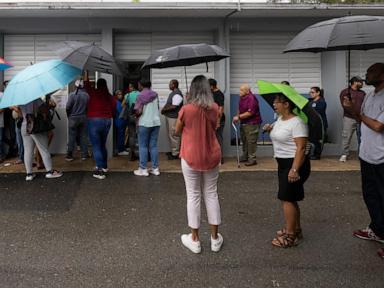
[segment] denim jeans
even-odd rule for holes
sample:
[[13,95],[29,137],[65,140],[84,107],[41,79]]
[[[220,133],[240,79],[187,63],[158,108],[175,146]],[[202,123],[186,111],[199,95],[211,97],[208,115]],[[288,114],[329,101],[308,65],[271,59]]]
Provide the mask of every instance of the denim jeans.
[[108,155],[106,147],[106,143],[108,135],[111,125],[111,119],[103,118],[88,118],[88,130],[90,141],[92,145],[93,151],[93,155],[96,165],[98,169],[107,168],[107,159]]
[[81,156],[85,158],[88,156],[87,137],[87,119],[85,115],[83,116],[72,116],[68,118],[68,144],[67,153],[69,156],[73,156],[73,152],[75,149],[77,142],[77,138],[79,135],[79,142],[81,149]]
[[115,130],[116,144],[117,152],[121,152],[125,151],[125,135],[127,124],[127,122],[121,119],[118,119],[122,121],[115,121]]
[[138,129],[139,154],[139,166],[144,169],[147,168],[148,156],[148,151],[149,149],[152,164],[152,168],[158,168],[158,149],[157,145],[159,132],[160,130],[160,126],[149,127],[139,126]]
[[24,146],[21,132],[21,128],[19,128],[15,125],[16,136],[16,140],[18,149],[18,156],[20,160],[24,162]]

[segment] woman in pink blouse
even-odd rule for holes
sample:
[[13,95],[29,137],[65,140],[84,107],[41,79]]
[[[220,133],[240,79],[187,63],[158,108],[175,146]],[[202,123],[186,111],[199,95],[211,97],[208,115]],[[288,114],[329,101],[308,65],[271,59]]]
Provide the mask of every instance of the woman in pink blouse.
[[191,84],[189,96],[186,103],[179,112],[176,127],[176,133],[182,134],[180,154],[182,169],[186,187],[188,224],[191,229],[191,233],[182,235],[181,238],[182,244],[194,253],[201,253],[201,246],[199,236],[201,195],[203,195],[207,211],[208,220],[211,230],[211,250],[215,252],[220,251],[223,241],[223,237],[218,232],[218,226],[221,222],[220,206],[218,201],[217,186],[221,156],[220,146],[217,140],[215,132],[218,124],[218,106],[214,102],[208,80],[202,75],[198,75],[193,80]]

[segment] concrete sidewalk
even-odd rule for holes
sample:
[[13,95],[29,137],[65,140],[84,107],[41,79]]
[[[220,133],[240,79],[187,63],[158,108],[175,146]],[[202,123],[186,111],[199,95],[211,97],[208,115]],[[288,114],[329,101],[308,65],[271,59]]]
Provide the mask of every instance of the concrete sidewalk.
[[[359,162],[356,156],[352,156],[351,159],[344,163],[338,161],[339,157],[325,157],[320,160],[311,161],[312,171],[359,171],[360,169]],[[230,158],[225,158],[224,164],[220,166],[220,171],[234,172],[237,171],[276,171],[277,167],[275,160],[271,157],[257,158],[258,165],[250,167],[243,165],[239,168],[237,166],[237,162],[235,157]],[[92,158],[82,161],[80,159],[80,155],[75,155],[76,157],[74,161],[70,162],[65,161],[65,155],[55,155],[53,158],[54,168],[63,171],[93,171],[95,164]],[[122,172],[124,171],[131,172],[138,167],[138,161],[133,162],[129,161],[127,156],[118,156],[108,160],[108,166],[111,171]],[[180,160],[167,160],[165,153],[160,153],[159,160],[159,165],[161,172],[177,173],[181,173]],[[0,173],[21,173],[25,172],[24,165],[15,165],[13,164],[16,159],[12,159],[1,164],[0,169]]]

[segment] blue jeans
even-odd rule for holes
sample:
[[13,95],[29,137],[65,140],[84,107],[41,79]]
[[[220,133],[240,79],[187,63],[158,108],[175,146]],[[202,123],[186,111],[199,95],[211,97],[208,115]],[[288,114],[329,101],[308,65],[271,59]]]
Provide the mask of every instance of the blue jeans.
[[69,156],[73,156],[73,152],[75,149],[77,143],[77,139],[76,139],[79,135],[79,142],[81,149],[81,157],[85,158],[88,156],[87,135],[87,119],[85,115],[83,116],[72,116],[68,118],[68,142],[67,155]]
[[151,157],[152,168],[158,168],[158,149],[157,145],[159,132],[160,130],[160,126],[149,127],[139,126],[138,129],[139,156],[139,166],[144,169],[147,168],[148,156],[148,149]]
[[122,152],[125,151],[125,135],[127,124],[127,122],[121,119],[118,119],[122,121],[115,121],[115,125],[116,129],[115,128],[116,143],[116,147],[118,152]]
[[96,165],[98,169],[107,168],[107,159],[108,155],[106,147],[106,143],[108,135],[111,125],[111,119],[103,118],[88,118],[88,130],[90,141],[92,145],[93,151],[93,155]]
[[16,133],[16,139],[18,150],[18,155],[20,160],[24,162],[24,146],[21,132],[21,128],[18,128],[17,126],[15,127]]

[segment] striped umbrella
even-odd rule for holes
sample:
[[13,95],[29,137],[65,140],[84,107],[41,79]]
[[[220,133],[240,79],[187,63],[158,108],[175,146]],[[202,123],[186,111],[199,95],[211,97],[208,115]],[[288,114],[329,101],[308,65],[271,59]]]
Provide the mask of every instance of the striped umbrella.
[[13,65],[6,61],[2,58],[0,58],[0,71],[5,70],[11,67],[13,67]]

